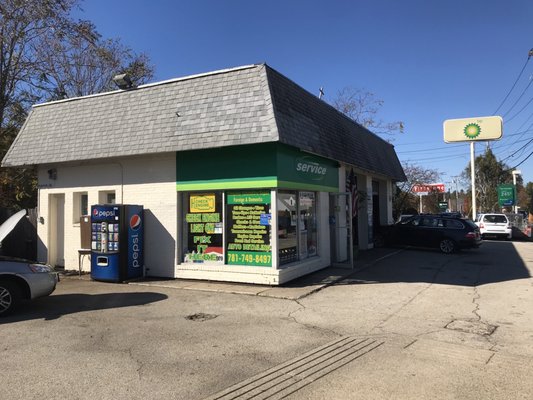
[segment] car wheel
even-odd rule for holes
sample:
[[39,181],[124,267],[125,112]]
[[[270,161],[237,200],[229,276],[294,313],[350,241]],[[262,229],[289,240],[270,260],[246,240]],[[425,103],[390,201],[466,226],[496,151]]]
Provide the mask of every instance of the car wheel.
[[17,285],[11,282],[4,281],[0,281],[0,317],[10,314],[17,305],[20,299],[20,291]]
[[448,254],[452,253],[456,250],[456,246],[454,241],[450,239],[442,239],[440,242],[439,247],[442,252],[446,254]]

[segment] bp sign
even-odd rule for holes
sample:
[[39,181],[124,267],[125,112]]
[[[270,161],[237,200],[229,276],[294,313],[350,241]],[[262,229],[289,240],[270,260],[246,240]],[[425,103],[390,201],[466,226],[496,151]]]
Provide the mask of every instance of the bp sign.
[[498,186],[498,201],[500,206],[512,206],[516,204],[515,197],[516,199],[515,192],[515,186],[511,184],[504,184]]
[[501,117],[497,116],[490,116],[488,117],[481,117],[462,119],[452,119],[444,121],[444,140],[446,143],[461,142],[484,141],[495,140],[501,139],[503,130],[503,121]]

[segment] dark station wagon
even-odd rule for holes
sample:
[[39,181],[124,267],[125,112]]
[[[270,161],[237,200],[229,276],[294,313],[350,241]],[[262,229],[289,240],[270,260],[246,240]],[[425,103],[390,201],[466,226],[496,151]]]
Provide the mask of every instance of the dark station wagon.
[[419,247],[426,247],[437,248],[444,253],[452,253],[458,250],[468,248],[477,248],[482,244],[482,240],[478,226],[471,220],[452,216],[432,215],[421,214],[423,215],[417,215],[393,225],[380,227],[376,235],[375,245],[379,246],[394,245],[405,245]]

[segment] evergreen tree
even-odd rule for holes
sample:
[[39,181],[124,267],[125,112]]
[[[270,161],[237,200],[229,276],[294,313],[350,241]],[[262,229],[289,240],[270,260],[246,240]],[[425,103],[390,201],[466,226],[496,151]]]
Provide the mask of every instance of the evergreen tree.
[[[475,158],[475,174],[476,196],[476,207],[478,212],[496,212],[500,211],[500,207],[498,203],[498,185],[513,182],[511,170],[505,163],[498,161],[490,148],[487,148],[484,154],[480,155]],[[463,180],[467,182],[471,187],[471,168],[469,164],[465,169],[462,175]]]

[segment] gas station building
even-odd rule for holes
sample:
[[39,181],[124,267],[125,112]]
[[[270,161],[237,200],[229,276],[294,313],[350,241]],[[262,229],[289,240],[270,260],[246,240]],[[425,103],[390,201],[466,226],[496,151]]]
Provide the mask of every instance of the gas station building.
[[[96,204],[138,204],[144,207],[144,266],[146,276],[228,281],[278,285],[327,266],[353,263],[352,248],[371,249],[373,226],[392,222],[392,201],[394,182],[405,180],[405,175],[392,145],[345,116],[266,64],[257,64],[184,77],[105,93],[35,105],[2,163],[4,167],[36,166],[38,171],[38,259],[73,270],[78,270],[80,249],[80,220]],[[91,264],[83,263],[82,268],[88,272]]]

